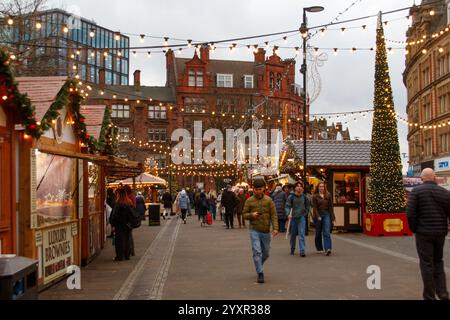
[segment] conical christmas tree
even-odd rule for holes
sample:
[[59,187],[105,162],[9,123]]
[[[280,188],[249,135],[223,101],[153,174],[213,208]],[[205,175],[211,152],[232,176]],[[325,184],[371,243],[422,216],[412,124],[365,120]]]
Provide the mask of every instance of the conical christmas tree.
[[406,206],[402,175],[402,168],[396,118],[385,43],[384,34],[380,12],[378,23],[376,45],[377,45],[376,54],[375,77],[374,119],[372,135],[371,164],[371,173],[370,188],[368,198],[368,209],[369,213],[397,213],[404,212]]

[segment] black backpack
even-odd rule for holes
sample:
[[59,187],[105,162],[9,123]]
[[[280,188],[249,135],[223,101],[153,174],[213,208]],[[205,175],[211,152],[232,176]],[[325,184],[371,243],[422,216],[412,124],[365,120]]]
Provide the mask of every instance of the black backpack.
[[142,218],[139,214],[136,209],[131,207],[130,209],[132,214],[131,215],[131,221],[130,225],[132,229],[133,229],[137,228],[141,226]]

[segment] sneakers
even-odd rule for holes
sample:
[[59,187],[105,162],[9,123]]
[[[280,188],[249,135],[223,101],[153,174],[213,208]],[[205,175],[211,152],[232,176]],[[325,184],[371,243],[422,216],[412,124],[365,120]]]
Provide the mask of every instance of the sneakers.
[[264,275],[263,273],[259,273],[258,276],[257,283],[260,283],[261,284],[265,282],[264,279]]
[[301,253],[300,256],[300,257],[305,258],[306,256],[306,254],[305,253]]
[[326,251],[326,256],[330,256],[331,254],[331,250],[330,249]]
[[318,250],[317,252],[316,250],[316,254],[322,254],[326,253],[322,250]]

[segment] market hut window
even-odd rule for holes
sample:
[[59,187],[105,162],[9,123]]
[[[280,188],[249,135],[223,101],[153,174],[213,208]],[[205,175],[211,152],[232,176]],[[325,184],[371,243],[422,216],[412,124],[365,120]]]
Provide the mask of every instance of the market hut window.
[[360,183],[361,177],[360,173],[334,173],[334,194],[335,204],[360,204]]

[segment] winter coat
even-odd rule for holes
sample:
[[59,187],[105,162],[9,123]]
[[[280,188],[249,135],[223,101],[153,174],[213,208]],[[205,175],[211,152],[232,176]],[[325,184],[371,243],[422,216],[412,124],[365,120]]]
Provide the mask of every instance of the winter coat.
[[118,229],[125,230],[131,229],[131,227],[130,226],[133,220],[133,216],[132,207],[128,205],[122,204],[116,204],[114,209],[112,213],[111,212],[110,221],[111,225]]
[[140,214],[138,215],[144,216],[145,214],[145,200],[143,196],[138,195],[136,198],[136,211]]
[[172,204],[173,200],[172,195],[168,192],[167,192],[163,194],[162,199],[163,204],[165,209],[169,209],[172,208]]
[[198,214],[199,216],[203,216],[206,215],[209,208],[209,204],[205,193],[201,193],[199,197],[198,206]]
[[228,215],[233,215],[237,205],[237,198],[235,194],[232,192],[227,190],[223,192],[221,200],[221,206],[225,208],[225,214]]
[[334,220],[334,215],[333,200],[330,194],[328,193],[323,199],[319,194],[315,194],[313,197],[312,201],[313,209],[313,214],[314,218],[318,218],[324,214],[326,212],[330,213],[333,220]]
[[292,193],[288,198],[286,202],[286,206],[285,211],[287,215],[289,215],[292,208],[292,217],[296,219],[303,217],[308,216],[311,207],[310,202],[308,198],[305,194],[303,194],[299,196],[294,193]]
[[444,236],[448,234],[448,227],[450,216],[450,192],[439,186],[433,182],[426,182],[423,184],[413,189],[409,197],[407,211],[409,226],[413,233],[424,235],[439,236]]
[[180,194],[178,201],[178,207],[181,209],[189,209],[190,203],[189,197],[185,194]]
[[246,198],[244,194],[239,194],[237,197],[238,201],[237,208],[237,214],[241,215],[243,211],[244,206],[246,201]]
[[[269,233],[271,225],[273,229],[279,231],[278,218],[276,211],[275,205],[271,198],[265,195],[261,200],[253,196],[246,201],[244,206],[243,213],[245,219],[250,221],[250,228],[256,231],[263,233]],[[256,212],[261,213],[260,219],[255,219],[252,214]]]
[[272,199],[274,202],[276,208],[277,214],[279,219],[284,219],[288,216],[286,216],[285,207],[287,199],[287,195],[284,191],[280,190],[281,191],[275,192],[272,195]]

